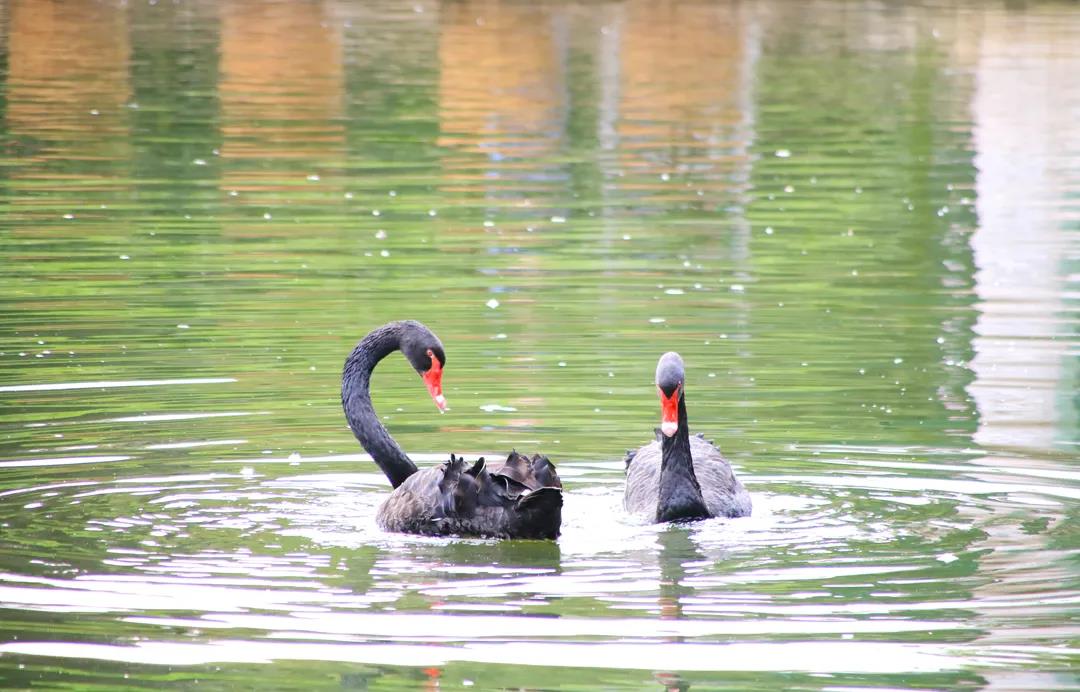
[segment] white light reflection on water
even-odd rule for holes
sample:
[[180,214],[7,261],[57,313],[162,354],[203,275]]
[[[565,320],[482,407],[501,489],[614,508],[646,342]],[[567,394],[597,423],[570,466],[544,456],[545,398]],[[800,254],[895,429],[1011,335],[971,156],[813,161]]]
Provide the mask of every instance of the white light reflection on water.
[[978,665],[1001,665],[1026,656],[1049,654],[1064,660],[1075,652],[1027,647],[969,650],[962,646],[879,642],[831,644],[822,642],[697,644],[685,641],[677,645],[618,643],[567,644],[534,642],[489,644],[477,643],[454,646],[392,644],[335,644],[223,640],[208,644],[140,642],[132,646],[61,643],[20,643],[0,645],[0,652],[68,658],[86,658],[161,665],[193,665],[207,663],[266,663],[283,659],[413,666],[441,666],[457,661],[528,666],[530,661],[558,661],[560,666],[695,671],[774,671],[778,660],[784,661],[785,670],[815,673],[913,673],[960,670]]
[[235,378],[197,378],[175,379],[78,382],[38,384],[10,385],[0,386],[0,392],[20,392],[57,391],[87,389],[103,389],[133,387],[144,387],[167,386],[195,384],[207,384],[230,383],[237,382]]

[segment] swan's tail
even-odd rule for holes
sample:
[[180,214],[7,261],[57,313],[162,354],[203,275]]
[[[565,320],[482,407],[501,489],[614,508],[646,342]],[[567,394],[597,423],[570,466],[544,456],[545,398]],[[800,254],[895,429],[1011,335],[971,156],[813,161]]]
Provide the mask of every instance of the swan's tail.
[[561,512],[563,504],[562,489],[555,487],[545,487],[523,494],[515,503],[515,522],[518,528],[517,537],[540,539],[554,539],[559,536],[561,524]]

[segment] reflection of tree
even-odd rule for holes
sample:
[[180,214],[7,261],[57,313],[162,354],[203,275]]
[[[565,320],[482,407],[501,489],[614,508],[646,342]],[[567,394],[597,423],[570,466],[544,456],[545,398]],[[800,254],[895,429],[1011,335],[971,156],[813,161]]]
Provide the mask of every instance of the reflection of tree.
[[[359,3],[336,7],[336,16],[344,23],[343,48],[345,99],[345,124],[350,170],[359,167],[364,170],[392,170],[398,183],[402,177],[416,176],[416,185],[430,184],[429,174],[437,167],[436,142],[439,126],[437,82],[439,73],[438,7],[431,1],[411,3],[412,8],[387,21],[386,7]],[[380,187],[390,187],[392,183],[378,176],[367,182]],[[400,190],[407,204],[418,190]],[[388,190],[377,189],[383,196]]]
[[[129,10],[132,23],[130,67],[131,83],[130,110],[134,198],[142,216],[158,218],[165,229],[156,252],[169,255],[171,265],[202,269],[218,248],[222,194],[219,188],[221,172],[220,158],[216,154],[222,145],[218,91],[218,52],[219,28],[216,4],[133,3]],[[205,299],[198,292],[163,290],[155,297],[154,310],[186,315],[197,314]],[[202,233],[183,232],[180,219],[193,220]],[[139,234],[162,231],[153,221],[140,224]]]
[[[971,251],[962,240],[976,222],[969,201],[973,172],[970,136],[951,123],[966,116],[963,105],[973,86],[963,72],[950,71],[948,49],[924,44],[888,28],[897,20],[888,13],[847,13],[820,5],[770,5],[763,24],[763,51],[758,63],[755,197],[748,214],[753,226],[750,263],[758,305],[750,321],[761,396],[772,396],[761,387],[784,386],[786,402],[805,414],[772,413],[791,420],[788,440],[835,442],[835,430],[843,428],[846,442],[908,445],[916,427],[922,445],[952,447],[973,431],[975,414],[963,395],[968,373],[945,360],[964,361],[969,357]],[[797,382],[818,372],[845,386],[845,391],[801,389]],[[869,52],[862,42],[871,35],[902,42],[901,50]],[[820,30],[806,36],[801,28],[811,20]],[[936,26],[944,30],[950,25],[944,17]]]
[[[216,5],[200,3],[182,6],[174,3],[133,3],[129,9],[131,20],[138,29],[131,32],[131,102],[129,106],[132,125],[134,178],[139,186],[138,200],[148,213],[176,218],[185,213],[201,216],[200,221],[218,211],[221,197],[218,187],[221,160],[213,152],[221,146],[218,92],[218,21]],[[184,242],[184,236],[176,236],[175,241]]]
[[[455,235],[454,244],[483,249],[489,255],[482,262],[494,269],[489,287],[501,294],[510,282],[502,277],[504,271],[532,276],[546,269],[549,258],[533,249],[546,240],[526,230],[552,216],[551,193],[561,188],[566,166],[557,156],[566,139],[567,77],[564,62],[568,48],[565,38],[566,7],[468,0],[442,4],[439,20],[439,144],[441,156],[440,193],[456,207],[445,211],[446,217],[465,219],[458,227],[443,231]],[[509,320],[502,314],[492,315],[486,330],[508,333],[515,342],[536,344],[546,322],[544,308],[534,291],[529,296],[499,295],[500,303],[515,302]],[[519,382],[515,392],[506,396],[512,405],[538,410],[542,399]],[[524,417],[513,422],[515,426],[543,425],[545,421]],[[498,231],[482,227],[484,219],[496,218]]]
[[[624,330],[631,309],[644,324],[654,308],[641,304],[641,290],[654,291],[664,272],[660,265],[639,270],[645,285],[630,285],[619,267],[642,248],[622,239],[629,226],[640,227],[640,215],[655,216],[659,228],[670,213],[694,215],[695,224],[657,238],[657,247],[681,252],[692,246],[710,256],[745,256],[745,232],[716,227],[714,211],[738,201],[750,172],[747,151],[751,52],[741,37],[745,13],[734,7],[640,2],[603,4],[585,9],[567,5],[521,5],[487,2],[461,2],[442,6],[439,40],[439,101],[442,192],[459,204],[458,217],[468,214],[469,222],[458,228],[441,228],[439,244],[484,248],[493,275],[525,279],[491,279],[496,291],[517,283],[528,291],[499,300],[513,309],[491,314],[492,331],[508,333],[511,344],[527,344],[528,355],[569,356],[547,328],[553,321],[587,335],[608,338]],[[617,369],[609,353],[628,342],[624,339],[573,355],[571,368]],[[546,297],[566,285],[531,278],[550,271],[569,276],[570,285],[584,297],[556,303]],[[484,215],[495,218],[497,231],[479,228]],[[577,254],[597,244],[601,256]],[[570,220],[563,227],[549,222],[554,216]],[[513,404],[536,408],[537,398]]]

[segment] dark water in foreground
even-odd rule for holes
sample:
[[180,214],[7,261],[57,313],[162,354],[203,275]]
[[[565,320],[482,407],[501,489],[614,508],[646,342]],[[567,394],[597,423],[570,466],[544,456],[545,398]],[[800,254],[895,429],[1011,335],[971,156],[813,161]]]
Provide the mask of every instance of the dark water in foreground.
[[[92,689],[129,687],[346,689],[389,688],[1071,689],[1080,685],[1078,399],[1080,237],[1080,10],[1072,3],[894,5],[869,2],[615,3],[59,2],[0,2],[0,685]],[[438,540],[380,533],[372,517],[388,486],[345,428],[337,397],[341,360],[369,327],[407,316],[427,322],[446,343],[448,413],[441,417],[401,358],[386,361],[376,376],[376,404],[402,445],[425,464],[458,454],[543,450],[555,460],[568,487],[563,537],[556,543]],[[646,440],[659,419],[651,372],[665,349],[684,354],[692,429],[716,437],[754,497],[753,517],[681,527],[641,525],[620,511],[622,452]]]

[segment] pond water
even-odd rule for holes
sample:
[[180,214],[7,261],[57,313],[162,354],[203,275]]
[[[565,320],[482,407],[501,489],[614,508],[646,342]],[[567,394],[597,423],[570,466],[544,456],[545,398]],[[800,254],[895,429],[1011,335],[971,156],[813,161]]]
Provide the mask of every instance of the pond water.
[[[1080,8],[1073,3],[687,2],[191,2],[4,1],[0,15],[0,680],[7,687],[389,688],[1074,689],[1080,684],[1080,464],[1080,312]],[[422,466],[458,453],[546,452],[567,485],[563,535],[556,543],[415,538],[378,531],[373,516],[389,485],[350,435],[339,406],[342,359],[369,328],[402,317],[425,321],[446,343],[448,413],[439,416],[419,379],[397,355],[377,370],[374,402],[394,435]],[[716,439],[753,495],[753,516],[678,526],[646,526],[621,512],[622,453],[648,439],[660,416],[651,374],[665,350],[684,355],[691,428]]]

